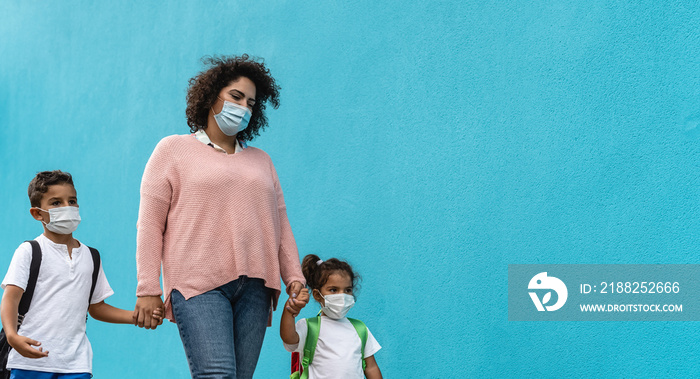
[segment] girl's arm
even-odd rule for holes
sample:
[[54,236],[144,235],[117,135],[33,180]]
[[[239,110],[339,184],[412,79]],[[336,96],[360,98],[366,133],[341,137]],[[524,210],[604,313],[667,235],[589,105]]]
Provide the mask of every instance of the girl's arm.
[[295,318],[285,305],[285,308],[281,317],[280,332],[280,336],[284,343],[291,345],[299,343],[299,336],[295,328]]
[[49,352],[40,347],[37,349],[31,346],[40,346],[41,343],[30,338],[23,336],[17,334],[18,309],[19,303],[24,292],[20,287],[13,285],[7,285],[4,291],[0,308],[0,317],[2,321],[2,325],[6,335],[7,341],[18,353],[27,358],[40,358],[48,356]]
[[367,379],[384,379],[373,355],[369,357],[365,358],[366,367],[364,371],[365,375]]
[[281,319],[280,330],[280,335],[284,343],[291,345],[299,343],[299,337],[295,327],[295,318],[299,312],[308,302],[310,296],[307,290],[302,289],[296,298],[290,298],[285,305]]
[[[97,320],[110,323],[127,324],[133,324],[133,311],[130,311],[114,307],[102,301],[101,302],[89,305],[89,311],[90,315]],[[162,308],[156,308],[151,316],[159,321],[158,325],[162,324]]]

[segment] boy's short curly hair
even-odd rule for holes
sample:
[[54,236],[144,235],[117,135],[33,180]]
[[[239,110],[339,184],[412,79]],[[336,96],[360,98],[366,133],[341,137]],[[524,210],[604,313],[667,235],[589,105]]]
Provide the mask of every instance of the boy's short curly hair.
[[210,68],[190,79],[186,98],[187,102],[186,114],[187,122],[192,132],[206,129],[209,111],[216,101],[220,91],[232,82],[244,76],[249,79],[256,85],[256,100],[252,110],[252,116],[246,129],[238,133],[237,140],[249,141],[259,135],[259,131],[269,125],[265,113],[266,103],[270,103],[275,109],[279,107],[279,92],[280,88],[261,59],[252,58],[245,54],[240,56],[215,56],[202,58],[203,63]]
[[48,192],[48,187],[54,185],[65,184],[69,184],[74,187],[73,180],[71,174],[57,170],[52,171],[45,171],[37,173],[28,186],[28,194],[30,201],[30,205],[33,207],[40,207],[42,198],[45,193]]

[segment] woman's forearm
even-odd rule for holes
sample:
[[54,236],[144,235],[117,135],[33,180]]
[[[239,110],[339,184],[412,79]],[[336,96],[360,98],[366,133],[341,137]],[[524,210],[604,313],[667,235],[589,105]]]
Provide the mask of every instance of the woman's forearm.
[[136,296],[160,296],[162,293],[160,282],[161,267],[163,250],[163,238],[169,205],[161,200],[142,194],[137,232],[136,264],[137,266],[137,285]]

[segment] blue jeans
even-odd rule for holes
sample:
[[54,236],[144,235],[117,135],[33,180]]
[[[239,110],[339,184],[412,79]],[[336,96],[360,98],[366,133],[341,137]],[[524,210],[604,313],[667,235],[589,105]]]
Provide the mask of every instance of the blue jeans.
[[242,276],[235,280],[212,290],[185,300],[183,295],[175,289],[171,294],[172,308],[187,358],[192,378],[197,379],[243,379],[252,378],[261,350],[271,305],[272,290],[264,286],[264,280]]
[[93,376],[89,373],[57,373],[45,372],[29,370],[15,369],[11,369],[10,379],[89,379]]

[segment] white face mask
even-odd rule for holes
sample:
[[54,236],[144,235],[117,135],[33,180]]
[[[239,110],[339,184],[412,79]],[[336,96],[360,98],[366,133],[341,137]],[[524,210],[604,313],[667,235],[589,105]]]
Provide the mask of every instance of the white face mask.
[[321,295],[325,301],[325,305],[321,308],[324,314],[329,317],[333,319],[340,319],[346,316],[349,310],[354,306],[355,300],[353,296],[348,294],[331,294],[325,296]]
[[215,120],[221,131],[228,136],[234,136],[247,127],[252,115],[251,111],[247,108],[231,102],[225,101],[224,102],[222,109],[219,113],[214,115]]
[[42,221],[48,230],[58,234],[71,234],[76,230],[81,220],[78,207],[70,206],[66,206],[62,207],[54,208],[47,210],[36,208],[49,213],[50,222],[48,223]]

